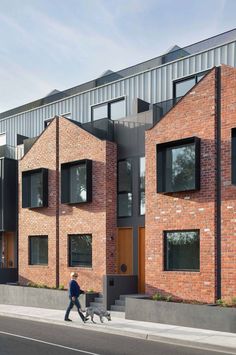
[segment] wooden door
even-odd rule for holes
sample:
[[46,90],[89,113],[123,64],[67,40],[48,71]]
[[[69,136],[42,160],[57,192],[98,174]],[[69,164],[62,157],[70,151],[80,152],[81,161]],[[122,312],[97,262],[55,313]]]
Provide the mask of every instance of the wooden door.
[[132,275],[133,273],[133,229],[131,228],[118,228],[118,262],[117,269],[118,267],[118,273],[121,274]]
[[139,230],[139,241],[138,245],[139,249],[138,255],[139,253],[139,268],[138,281],[139,293],[145,293],[145,229],[144,227],[140,227]]

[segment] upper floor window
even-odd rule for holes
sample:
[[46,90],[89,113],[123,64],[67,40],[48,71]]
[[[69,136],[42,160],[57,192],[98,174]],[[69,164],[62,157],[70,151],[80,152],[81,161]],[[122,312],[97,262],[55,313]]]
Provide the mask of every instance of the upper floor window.
[[139,207],[140,215],[144,215],[145,213],[145,157],[141,157],[139,161],[139,187],[140,195]]
[[0,146],[6,145],[6,133],[0,133]]
[[92,121],[95,121],[101,119],[108,118],[112,120],[115,120],[125,116],[125,100],[126,99],[123,98],[115,100],[109,102],[103,103],[92,107]]
[[178,80],[174,82],[174,93],[173,95],[175,99],[180,98],[183,96],[196,84],[206,75],[206,72],[202,73],[200,73],[184,79]]
[[29,264],[32,265],[47,265],[48,263],[48,236],[30,236],[29,239],[29,259],[30,257]]
[[69,266],[74,267],[78,266],[79,267],[92,267],[92,236],[90,235],[69,235]]
[[129,160],[123,160],[118,162],[118,217],[128,217],[132,215],[132,172],[131,161]]
[[27,171],[22,172],[22,208],[31,208],[48,207],[48,170],[43,168]]
[[73,204],[91,202],[92,200],[92,161],[87,159],[66,163],[61,165],[61,203]]
[[167,271],[199,271],[200,265],[200,253],[199,230],[191,230],[187,231],[164,231],[164,269]]
[[186,139],[170,142],[159,144],[157,146],[157,192],[174,192],[200,189],[200,140],[196,137]]

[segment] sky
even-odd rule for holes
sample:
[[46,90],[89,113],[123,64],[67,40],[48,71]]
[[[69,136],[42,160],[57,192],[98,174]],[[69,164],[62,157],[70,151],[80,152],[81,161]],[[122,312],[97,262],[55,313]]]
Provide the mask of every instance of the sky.
[[163,54],[169,48],[176,44],[182,47],[235,28],[236,0],[65,0],[0,0],[0,112],[16,107],[46,96],[50,92],[55,89],[64,90],[96,78],[109,69],[114,71],[119,70]]

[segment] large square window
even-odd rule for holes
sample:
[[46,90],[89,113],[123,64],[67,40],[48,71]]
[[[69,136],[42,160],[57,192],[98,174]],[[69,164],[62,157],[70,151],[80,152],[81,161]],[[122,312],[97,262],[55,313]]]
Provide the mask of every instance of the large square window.
[[200,188],[200,141],[197,137],[193,137],[177,141],[169,142],[157,145],[157,192],[176,192],[192,190],[196,190]]
[[183,96],[206,75],[207,72],[205,71],[206,72],[199,73],[189,77],[175,81],[174,84],[174,94],[173,92],[174,99],[178,100],[180,98]]
[[91,202],[92,200],[92,160],[83,160],[62,164],[61,167],[61,202],[67,204],[75,204]]
[[48,170],[43,168],[22,172],[22,208],[33,208],[48,207]]
[[118,217],[130,217],[132,214],[132,168],[131,161],[127,159],[128,160],[123,160],[118,162]]
[[164,231],[164,267],[166,271],[199,271],[200,265],[200,250],[199,235],[199,231],[193,230],[187,231]]
[[100,104],[93,106],[92,105],[91,111],[92,115],[91,120],[94,121],[106,118],[113,120],[119,119],[120,118],[125,117],[125,100],[124,98],[121,98],[114,100]]
[[30,258],[29,263],[31,265],[47,265],[48,263],[48,236],[30,236],[29,239],[29,254]]
[[69,266],[74,267],[78,266],[79,267],[92,267],[92,236],[90,235],[69,235]]

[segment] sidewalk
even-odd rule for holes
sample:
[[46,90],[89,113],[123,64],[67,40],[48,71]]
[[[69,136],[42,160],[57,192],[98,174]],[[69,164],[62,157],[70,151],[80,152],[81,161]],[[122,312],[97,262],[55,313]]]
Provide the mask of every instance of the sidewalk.
[[190,328],[173,325],[128,320],[123,318],[118,318],[115,314],[111,312],[112,317],[112,321],[108,322],[105,318],[103,325],[100,321],[99,318],[95,316],[96,325],[89,321],[85,324],[82,323],[76,312],[71,312],[70,317],[74,322],[64,322],[64,311],[58,310],[8,305],[0,304],[0,316],[5,316],[25,319],[42,322],[51,323],[68,327],[73,327],[119,335],[134,337],[151,341],[156,341],[182,345],[204,349],[209,349],[224,353],[225,354],[236,354],[236,334],[232,333],[220,332],[202,329]]

